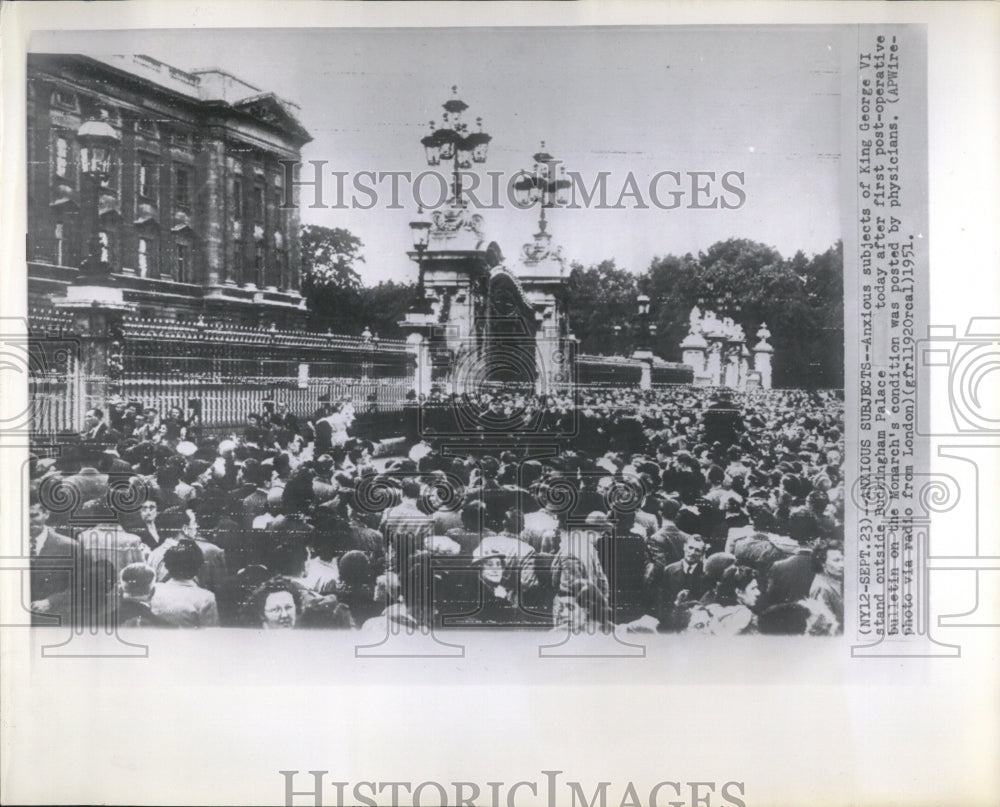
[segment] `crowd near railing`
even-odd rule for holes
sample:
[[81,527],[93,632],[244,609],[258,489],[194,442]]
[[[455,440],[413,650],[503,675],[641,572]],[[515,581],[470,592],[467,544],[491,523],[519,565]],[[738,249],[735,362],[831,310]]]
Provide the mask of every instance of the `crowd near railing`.
[[[115,396],[164,410],[172,406],[197,410],[204,428],[221,429],[241,427],[251,412],[262,412],[266,404],[283,400],[295,415],[310,416],[324,400],[352,399],[358,411],[399,412],[413,383],[404,341],[276,329],[272,326],[257,329],[202,320],[180,321],[125,316],[119,333],[109,338],[110,350],[120,350],[120,365],[113,386]],[[95,349],[85,336],[74,332],[71,316],[54,308],[34,308],[29,311],[31,369],[29,383],[32,406],[32,431],[37,434],[54,434],[78,430],[84,409],[105,404],[88,394],[94,380],[85,376],[84,352]]]

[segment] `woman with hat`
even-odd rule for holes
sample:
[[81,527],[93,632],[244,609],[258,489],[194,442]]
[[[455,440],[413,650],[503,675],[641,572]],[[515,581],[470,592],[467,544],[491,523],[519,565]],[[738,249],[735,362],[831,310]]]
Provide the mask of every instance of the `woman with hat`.
[[514,592],[505,554],[500,547],[484,542],[473,552],[472,563],[477,571],[478,595],[473,598],[474,607],[478,604],[477,610],[468,617],[477,623],[494,624],[508,624],[513,621],[516,613]]

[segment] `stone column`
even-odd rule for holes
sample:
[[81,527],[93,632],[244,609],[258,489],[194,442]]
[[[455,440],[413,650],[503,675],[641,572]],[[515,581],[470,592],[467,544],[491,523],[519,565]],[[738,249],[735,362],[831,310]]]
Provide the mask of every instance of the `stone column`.
[[771,356],[773,352],[773,348],[767,341],[770,336],[770,333],[766,325],[762,323],[757,335],[760,341],[754,348],[754,365],[755,371],[759,374],[761,387],[765,389],[772,389],[771,366]]
[[204,192],[201,206],[203,227],[202,238],[205,271],[204,284],[209,287],[218,285],[228,279],[228,271],[225,264],[227,229],[226,203],[227,199],[226,189],[227,177],[225,157],[225,146],[221,134],[211,129],[203,143],[199,168],[204,172]]
[[711,386],[717,386],[721,384],[721,356],[722,344],[719,340],[713,339],[708,343],[706,365],[705,369]]
[[771,389],[772,385],[771,373],[772,375],[771,360],[773,351],[773,347],[768,344],[760,343],[755,347],[754,354],[754,361],[755,371],[759,374],[760,378],[761,387],[765,389]]
[[410,333],[406,341],[412,375],[412,388],[420,395],[430,395],[432,383],[432,363],[428,341],[419,333]]
[[73,335],[79,339],[79,351],[72,359],[70,369],[71,386],[74,391],[74,428],[79,431],[83,429],[83,415],[88,408],[98,407],[105,410],[108,399],[121,391],[123,339],[122,326],[124,315],[134,307],[122,301],[121,289],[99,286],[69,286],[66,297],[53,300],[56,306],[71,313],[73,323]]
[[653,360],[651,356],[650,358],[643,358],[639,359],[641,363],[640,390],[649,390],[652,386],[651,373]]

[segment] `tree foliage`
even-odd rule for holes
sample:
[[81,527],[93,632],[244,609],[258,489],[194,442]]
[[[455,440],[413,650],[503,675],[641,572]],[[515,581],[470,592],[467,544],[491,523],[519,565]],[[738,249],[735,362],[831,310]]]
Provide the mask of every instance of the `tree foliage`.
[[371,287],[363,285],[356,266],[365,260],[361,252],[364,245],[360,239],[345,229],[306,225],[301,228],[302,260],[302,291],[310,311],[310,325],[313,329],[345,334],[360,334],[366,327],[383,338],[399,338],[403,336],[398,326],[412,300],[415,289],[413,284],[386,282]]
[[[769,246],[746,239],[731,239],[715,244],[698,255],[668,255],[654,259],[648,269],[636,277],[616,268],[611,260],[586,268],[575,265],[570,277],[570,326],[585,353],[632,353],[640,338],[635,296],[645,292],[651,299],[651,321],[658,327],[652,346],[657,355],[669,360],[681,360],[679,345],[687,333],[691,307],[714,308],[720,315],[729,314],[744,327],[750,349],[757,341],[756,332],[765,321],[772,335],[773,354],[773,382],[776,386],[843,387],[843,253],[840,241],[822,254],[807,257],[801,252],[787,260]],[[621,325],[619,338],[615,339],[614,324]]]

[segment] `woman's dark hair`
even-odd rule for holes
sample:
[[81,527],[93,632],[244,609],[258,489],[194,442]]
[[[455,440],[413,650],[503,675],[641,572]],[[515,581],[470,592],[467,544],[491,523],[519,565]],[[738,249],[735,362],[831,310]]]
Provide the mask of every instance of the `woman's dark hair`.
[[715,602],[721,605],[730,606],[737,604],[737,592],[745,589],[755,578],[755,571],[748,566],[736,565],[725,569],[722,573],[715,589]]
[[287,592],[291,595],[294,602],[297,616],[302,610],[302,601],[298,588],[286,578],[279,576],[274,576],[256,588],[248,599],[247,604],[248,615],[252,623],[258,626],[264,621],[264,610],[267,599],[271,594]]
[[486,508],[483,502],[478,499],[472,499],[463,506],[461,517],[463,528],[467,531],[472,532],[481,533],[484,525]]
[[200,570],[204,562],[204,557],[201,549],[193,540],[180,540],[176,545],[166,550],[163,559],[164,565],[172,578],[187,580],[194,578]]

